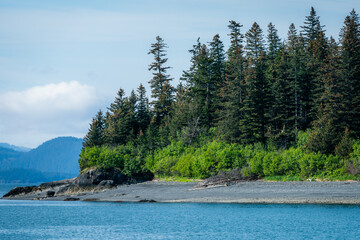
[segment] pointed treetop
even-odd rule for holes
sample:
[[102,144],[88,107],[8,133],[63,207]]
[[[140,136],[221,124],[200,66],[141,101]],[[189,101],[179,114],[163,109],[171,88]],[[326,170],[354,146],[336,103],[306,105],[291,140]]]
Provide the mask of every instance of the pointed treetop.
[[312,6],[311,8],[310,15],[305,18],[304,26],[300,26],[303,30],[304,36],[307,43],[316,39],[320,32],[321,31],[325,31],[322,29],[326,26],[320,24],[320,17],[318,16],[317,15],[315,10]]
[[234,45],[238,45],[242,43],[242,40],[244,37],[240,30],[243,25],[235,21],[231,20],[229,23],[228,27],[230,30],[231,31],[230,34],[228,34],[230,37],[231,43]]
[[267,45],[268,43],[268,54],[271,58],[275,57],[276,53],[280,46],[280,39],[277,32],[278,32],[274,25],[270,22],[268,26]]
[[115,99],[114,103],[111,103],[110,108],[107,109],[109,109],[111,113],[115,113],[118,110],[122,108],[123,108],[124,104],[125,100],[126,102],[125,91],[121,88],[120,88]]
[[289,26],[288,35],[288,42],[290,46],[290,48],[294,49],[298,40],[297,30],[296,29],[294,24],[293,23]]
[[261,54],[264,50],[264,42],[262,29],[260,27],[255,21],[251,28],[245,35],[246,39],[246,44],[247,42],[245,49],[247,50],[247,54],[249,57],[256,58],[260,57]]

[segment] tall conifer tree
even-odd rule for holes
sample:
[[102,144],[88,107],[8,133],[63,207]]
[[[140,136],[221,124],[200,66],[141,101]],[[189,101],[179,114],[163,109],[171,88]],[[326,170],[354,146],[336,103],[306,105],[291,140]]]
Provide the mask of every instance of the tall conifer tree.
[[137,97],[138,99],[136,107],[136,118],[139,125],[139,131],[143,134],[145,133],[150,123],[151,117],[149,109],[149,105],[148,100],[146,96],[146,90],[145,88],[141,83],[137,90]]
[[230,142],[241,142],[240,124],[244,116],[242,110],[245,93],[244,68],[245,60],[244,56],[243,41],[244,36],[241,32],[242,25],[234,21],[230,21],[228,27],[230,30],[230,35],[231,44],[227,53],[228,59],[226,63],[225,79],[225,83],[221,91],[222,100],[224,107],[220,116],[220,120],[219,124],[221,133],[224,139]]
[[166,57],[166,51],[167,45],[161,37],[157,36],[156,39],[156,43],[152,44],[150,50],[147,54],[152,54],[154,57],[154,62],[149,65],[149,71],[152,71],[153,77],[149,82],[150,83],[152,96],[154,99],[151,104],[153,105],[154,117],[155,117],[154,121],[157,126],[160,126],[162,123],[164,118],[170,113],[170,109],[173,99],[173,95],[174,89],[171,85],[172,78],[167,74],[167,71],[170,67],[166,65],[168,59]]
[[109,112],[107,112],[106,121],[105,135],[106,143],[113,145],[120,145],[125,144],[136,137],[137,131],[135,115],[135,108],[136,100],[134,92],[130,98],[125,97],[125,93],[123,89],[120,89],[116,97],[114,103],[110,104]]
[[267,44],[268,46],[267,50],[267,54],[268,58],[272,59],[275,58],[275,57],[280,46],[281,41],[279,37],[277,32],[278,32],[274,25],[270,22],[268,26]]
[[209,128],[214,125],[215,111],[214,100],[217,93],[215,84],[212,78],[212,64],[213,60],[210,58],[210,54],[209,50],[205,44],[201,44],[200,39],[198,39],[197,42],[189,52],[192,54],[190,71],[184,72],[182,79],[186,82],[186,86],[189,90],[189,95],[193,103],[193,107],[195,107],[194,115],[196,115],[200,122],[200,125]]
[[209,44],[210,69],[211,72],[209,84],[209,95],[211,104],[210,107],[210,114],[212,115],[210,121],[211,121],[210,125],[215,126],[218,121],[219,114],[223,107],[221,100],[220,91],[224,85],[225,81],[225,57],[224,46],[217,33],[213,38],[213,39]]
[[344,113],[345,115],[344,120],[353,136],[360,137],[360,26],[359,17],[355,10],[352,10],[349,16],[346,17],[344,24],[344,26],[341,31],[341,48],[342,64],[341,62],[342,72],[343,85],[342,89],[344,93],[344,98],[343,100],[345,108]]
[[333,38],[331,38],[328,50],[329,51],[321,68],[321,79],[324,89],[318,102],[317,117],[316,121],[314,123],[314,128],[308,142],[308,148],[316,152],[319,151],[325,154],[333,154],[337,145],[339,144],[347,126],[344,124],[343,113],[344,109],[343,100],[343,93],[341,89],[341,81],[340,60],[341,62],[339,47]]
[[89,128],[88,132],[84,138],[83,142],[82,144],[84,148],[86,147],[101,146],[105,141],[104,131],[105,127],[105,121],[104,116],[101,110],[99,110],[94,118],[93,118]]
[[246,86],[247,92],[243,107],[244,115],[241,125],[243,135],[241,139],[245,142],[255,142],[259,141],[263,143],[266,143],[266,133],[268,121],[269,99],[270,89],[267,81],[265,77],[265,65],[264,42],[262,31],[259,25],[255,22],[249,31],[245,34],[246,40],[246,47],[248,59],[246,74]]
[[327,40],[325,36],[324,26],[320,22],[320,18],[317,14],[313,7],[311,6],[310,15],[305,18],[304,26],[302,26],[304,39],[304,44],[306,48],[306,53],[304,61],[306,62],[306,70],[307,74],[302,77],[303,86],[307,86],[302,91],[304,103],[305,128],[310,127],[312,121],[316,119],[317,105],[321,95],[322,89],[321,79],[320,73],[320,69],[326,56]]
[[320,18],[317,14],[314,8],[312,7],[311,6],[310,15],[308,16],[306,16],[304,24],[305,25],[301,27],[303,30],[304,37],[305,41],[307,44],[316,39],[321,31],[323,31],[323,29],[324,25],[321,25],[320,22],[319,18]]

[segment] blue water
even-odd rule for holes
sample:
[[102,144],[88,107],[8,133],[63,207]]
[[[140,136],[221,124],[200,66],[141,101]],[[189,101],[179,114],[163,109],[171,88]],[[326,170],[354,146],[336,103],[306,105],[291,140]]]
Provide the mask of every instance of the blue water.
[[224,204],[162,203],[116,203],[82,202],[16,201],[0,200],[0,239],[208,239],[345,239],[360,239],[360,206],[326,205],[298,205]]

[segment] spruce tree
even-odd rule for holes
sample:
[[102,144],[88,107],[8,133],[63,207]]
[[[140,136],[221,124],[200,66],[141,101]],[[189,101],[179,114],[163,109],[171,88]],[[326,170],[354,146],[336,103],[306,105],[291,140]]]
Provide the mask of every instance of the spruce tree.
[[342,72],[342,90],[344,94],[343,102],[345,107],[344,112],[344,119],[350,131],[350,134],[358,139],[360,136],[360,24],[358,15],[353,9],[346,18],[340,35],[341,41],[341,54],[342,60],[341,64]]
[[136,138],[139,133],[140,129],[139,124],[137,116],[136,118],[137,112],[138,98],[134,90],[132,90],[128,99],[127,105],[128,109],[127,110],[130,115],[129,121],[130,121],[132,134],[133,138]]
[[200,125],[205,127],[210,128],[213,124],[215,113],[214,99],[217,93],[215,84],[212,80],[212,68],[212,60],[210,56],[209,50],[205,44],[201,44],[200,40],[198,38],[197,42],[189,52],[192,54],[190,71],[184,72],[182,79],[186,82],[186,86],[189,90],[189,95],[193,104],[195,108],[194,113],[200,121]]
[[330,38],[329,52],[321,68],[321,81],[324,87],[324,89],[318,102],[317,117],[316,121],[314,123],[314,129],[308,142],[308,148],[315,152],[319,151],[325,154],[333,154],[337,145],[339,144],[342,138],[342,134],[344,134],[347,127],[344,121],[342,112],[344,111],[343,106],[343,93],[341,87],[341,78],[340,63],[341,61],[339,47],[333,38]]
[[225,83],[221,90],[222,102],[224,106],[220,115],[219,129],[223,138],[229,142],[241,142],[240,124],[244,114],[241,110],[243,106],[243,102],[245,93],[244,68],[245,60],[244,56],[243,41],[244,35],[240,32],[242,25],[234,21],[230,21],[228,27],[230,30],[230,35],[231,44],[227,52],[228,60],[226,61],[225,76]]
[[116,95],[114,102],[110,104],[110,106],[108,110],[110,111],[110,114],[113,114],[118,111],[118,110],[123,108],[125,103],[125,92],[121,87],[117,93],[117,97]]
[[[274,86],[278,79],[279,69],[277,69],[277,63],[280,53],[280,48],[282,49],[283,47],[278,36],[277,31],[274,25],[270,22],[268,26],[267,43],[266,67],[266,70],[265,75],[268,82],[271,86]],[[272,109],[269,112],[269,118],[273,120],[276,116],[274,115],[278,113]],[[274,93],[271,93],[270,98],[270,102],[274,103]]]
[[265,77],[265,64],[264,43],[262,31],[259,25],[255,22],[250,30],[245,34],[246,40],[246,47],[248,59],[247,68],[245,77],[247,93],[244,102],[244,106],[242,109],[244,112],[244,118],[241,123],[242,139],[245,142],[259,142],[266,143],[266,134],[268,122],[269,99],[270,91],[268,83]]
[[313,7],[311,7],[310,15],[306,17],[303,27],[302,25],[304,40],[304,44],[306,48],[306,53],[305,57],[304,62],[306,62],[306,70],[307,74],[303,76],[302,80],[303,82],[303,86],[307,86],[303,90],[305,105],[304,113],[305,119],[305,128],[309,127],[312,121],[316,119],[317,105],[321,95],[322,89],[320,78],[320,69],[326,56],[327,40],[325,36],[324,26],[320,22],[320,18],[316,13]]
[[288,72],[290,81],[293,83],[292,91],[293,95],[294,115],[293,119],[294,123],[294,135],[296,135],[298,130],[300,126],[299,121],[301,115],[302,103],[300,93],[301,95],[301,87],[300,89],[301,84],[302,72],[301,70],[304,69],[304,63],[301,61],[302,49],[299,43],[299,37],[296,29],[294,24],[291,24],[288,31],[288,35],[286,47],[289,55],[288,58],[289,59]]
[[275,58],[275,57],[280,46],[280,39],[277,33],[277,30],[274,25],[270,22],[268,26],[267,45],[268,46],[267,50],[267,54],[268,58],[272,59]]
[[[120,89],[114,103],[112,103],[109,109],[109,112],[107,112],[105,133],[106,143],[113,145],[121,145],[125,144],[136,137],[137,131],[135,115],[135,109],[134,102],[136,105],[136,100],[132,97],[128,98],[124,96],[125,94],[123,89]],[[134,96],[134,94],[131,95]]]
[[263,32],[259,25],[255,22],[254,23],[249,31],[245,34],[246,40],[246,44],[245,48],[247,57],[252,59],[256,61],[260,56],[261,54],[264,55],[264,43]]
[[295,138],[295,131],[296,133],[295,124],[296,110],[295,103],[295,85],[291,70],[291,58],[287,47],[282,47],[282,48],[274,61],[274,67],[276,74],[276,76],[272,83],[271,88],[272,92],[271,111],[271,129],[270,133],[273,141],[283,148],[286,149],[290,142],[292,142]]
[[88,132],[84,138],[82,144],[84,148],[87,147],[100,146],[104,144],[105,140],[104,136],[105,122],[104,116],[101,110],[99,110],[94,118],[93,118],[89,128]]
[[141,83],[137,90],[137,99],[138,99],[136,107],[136,117],[139,127],[139,133],[144,134],[146,131],[150,123],[151,117],[149,109],[149,105],[148,100],[146,96],[146,90],[145,88]]
[[210,72],[211,71],[210,76],[209,87],[208,92],[209,90],[210,104],[210,112],[211,116],[210,121],[211,121],[210,125],[215,126],[218,121],[219,114],[223,107],[223,105],[221,101],[220,90],[224,85],[225,81],[225,57],[224,46],[217,33],[213,38],[213,39],[209,44]]
[[160,126],[162,123],[164,118],[170,113],[170,109],[173,99],[173,95],[174,89],[170,83],[172,79],[167,73],[167,71],[170,67],[166,65],[168,59],[166,57],[166,51],[167,45],[161,37],[157,36],[156,39],[156,43],[152,44],[148,54],[152,54],[154,57],[154,62],[149,65],[149,71],[152,71],[153,77],[149,82],[151,87],[152,98],[155,98],[151,103],[153,107],[154,115],[154,121],[156,126]]
[[316,113],[321,100],[321,96],[324,90],[321,73],[321,69],[323,66],[325,61],[329,54],[328,49],[328,41],[323,31],[320,31],[316,39],[310,42],[309,49],[311,49],[310,56],[308,64],[308,69],[312,74],[312,86],[311,93],[312,101],[311,118],[314,119],[316,118]]
[[320,18],[317,14],[314,8],[312,7],[311,6],[310,15],[308,16],[306,16],[304,24],[305,25],[300,27],[303,29],[303,33],[305,41],[307,44],[316,39],[320,32],[320,31],[324,31],[323,30],[324,25],[321,25],[320,22],[319,18]]

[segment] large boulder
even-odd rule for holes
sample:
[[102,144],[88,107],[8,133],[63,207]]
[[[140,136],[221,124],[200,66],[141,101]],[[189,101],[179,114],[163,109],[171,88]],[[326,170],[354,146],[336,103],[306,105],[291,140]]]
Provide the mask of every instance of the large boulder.
[[72,185],[74,185],[81,188],[92,187],[96,186],[103,181],[111,180],[113,181],[113,185],[117,185],[125,183],[127,181],[127,177],[122,173],[118,170],[114,168],[100,168],[96,169],[92,169],[80,174],[73,182]]

